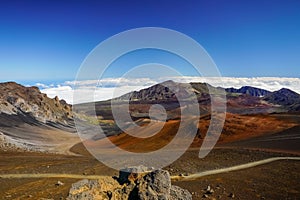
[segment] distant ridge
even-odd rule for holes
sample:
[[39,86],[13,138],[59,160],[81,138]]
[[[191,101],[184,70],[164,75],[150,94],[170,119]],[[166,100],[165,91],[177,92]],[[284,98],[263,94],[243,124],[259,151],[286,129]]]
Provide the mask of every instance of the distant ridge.
[[300,95],[292,90],[285,88],[280,89],[280,90],[270,93],[264,97],[264,101],[265,100],[271,103],[285,106],[289,106],[295,110],[299,111],[300,109]]
[[239,89],[233,88],[226,88],[225,91],[229,93],[236,93],[245,94],[257,97],[261,97],[267,95],[271,93],[270,91],[254,87],[248,86],[244,86]]

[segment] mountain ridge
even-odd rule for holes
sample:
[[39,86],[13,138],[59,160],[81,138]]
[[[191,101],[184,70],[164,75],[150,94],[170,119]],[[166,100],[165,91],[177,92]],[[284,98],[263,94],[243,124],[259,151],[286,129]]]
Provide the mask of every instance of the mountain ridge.
[[[120,101],[124,100],[128,100],[132,102],[147,102],[152,103],[165,101],[178,101],[177,96],[182,99],[188,100],[192,91],[197,97],[199,102],[204,102],[208,103],[208,99],[210,98],[210,93],[218,93],[218,91],[226,91],[227,101],[230,102],[235,102],[233,105],[239,101],[243,102],[242,106],[248,103],[256,107],[260,105],[263,106],[269,104],[269,107],[279,106],[284,109],[281,111],[300,111],[300,94],[297,93],[289,89],[283,88],[279,90],[273,92],[263,89],[250,86],[244,86],[238,89],[232,87],[228,88],[215,87],[210,85],[206,83],[197,82],[185,83],[179,83],[172,81],[165,81],[167,82],[160,83],[138,91],[134,91],[121,96],[112,100]],[[172,87],[175,92],[174,92],[167,87]],[[187,90],[188,92],[184,91]]]

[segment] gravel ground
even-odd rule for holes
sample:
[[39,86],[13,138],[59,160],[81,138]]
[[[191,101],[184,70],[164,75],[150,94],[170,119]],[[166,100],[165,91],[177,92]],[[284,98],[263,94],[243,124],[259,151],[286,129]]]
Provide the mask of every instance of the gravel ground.
[[[200,199],[205,196],[208,199],[229,199],[231,192],[236,199],[278,199],[295,199],[299,198],[300,188],[298,181],[300,177],[299,171],[300,165],[300,161],[280,161],[264,165],[239,171],[203,177],[195,181],[177,182],[173,183],[187,189],[193,193],[193,199]],[[48,155],[36,153],[17,153],[1,152],[0,161],[1,173],[5,174],[12,173],[66,173],[90,175],[94,174],[116,176],[118,172],[105,166],[98,161],[91,157],[85,156],[78,156]],[[189,150],[178,160],[170,166],[165,168],[173,175],[177,175],[181,173],[191,173],[236,165],[266,158],[277,156],[287,156],[288,154],[281,154],[269,152],[235,149],[216,149],[203,159],[198,159],[198,150]],[[37,199],[41,198],[62,199],[66,197],[71,184],[77,181],[76,179],[54,178],[42,179],[0,179],[0,199]],[[214,190],[213,194],[205,194],[208,185]],[[65,184],[57,186],[58,181]]]

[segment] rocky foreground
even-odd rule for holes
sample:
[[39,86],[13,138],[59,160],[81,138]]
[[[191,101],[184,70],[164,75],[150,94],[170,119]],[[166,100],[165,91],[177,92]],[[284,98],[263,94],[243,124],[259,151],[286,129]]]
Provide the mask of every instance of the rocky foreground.
[[97,180],[89,180],[85,179],[80,181],[73,184],[69,192],[68,199],[69,200],[121,200],[119,199],[126,200],[191,200],[192,196],[190,192],[177,186],[171,185],[171,181],[169,172],[165,170],[157,170],[151,171],[144,167],[134,167],[121,170],[119,173],[119,177],[105,177],[101,179]]

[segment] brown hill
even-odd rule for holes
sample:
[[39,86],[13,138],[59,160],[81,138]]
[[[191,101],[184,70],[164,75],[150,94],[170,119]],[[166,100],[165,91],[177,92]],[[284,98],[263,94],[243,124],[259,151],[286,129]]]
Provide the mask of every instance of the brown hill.
[[[294,122],[280,119],[271,115],[242,115],[227,113],[224,127],[218,142],[219,144],[242,140],[264,135],[276,133],[287,129],[296,125]],[[153,136],[146,138],[140,138],[131,136],[126,133],[122,133],[109,137],[110,141],[117,146],[122,149],[133,152],[149,152],[161,149],[161,148],[170,143],[177,133],[180,124],[180,120],[170,120],[166,122],[158,122],[151,124],[149,128],[143,130],[140,134],[153,135]],[[198,124],[198,131],[193,143],[192,143],[191,147],[200,147],[206,134],[210,121],[210,115],[206,115],[201,118]],[[90,148],[94,148],[99,145],[104,146],[106,145],[105,141],[101,139],[94,141],[86,141],[84,144]],[[148,120],[144,120],[144,123],[138,122],[144,127],[148,125]],[[156,127],[161,127],[163,123],[163,128],[155,134]],[[130,133],[135,130],[129,130]]]

